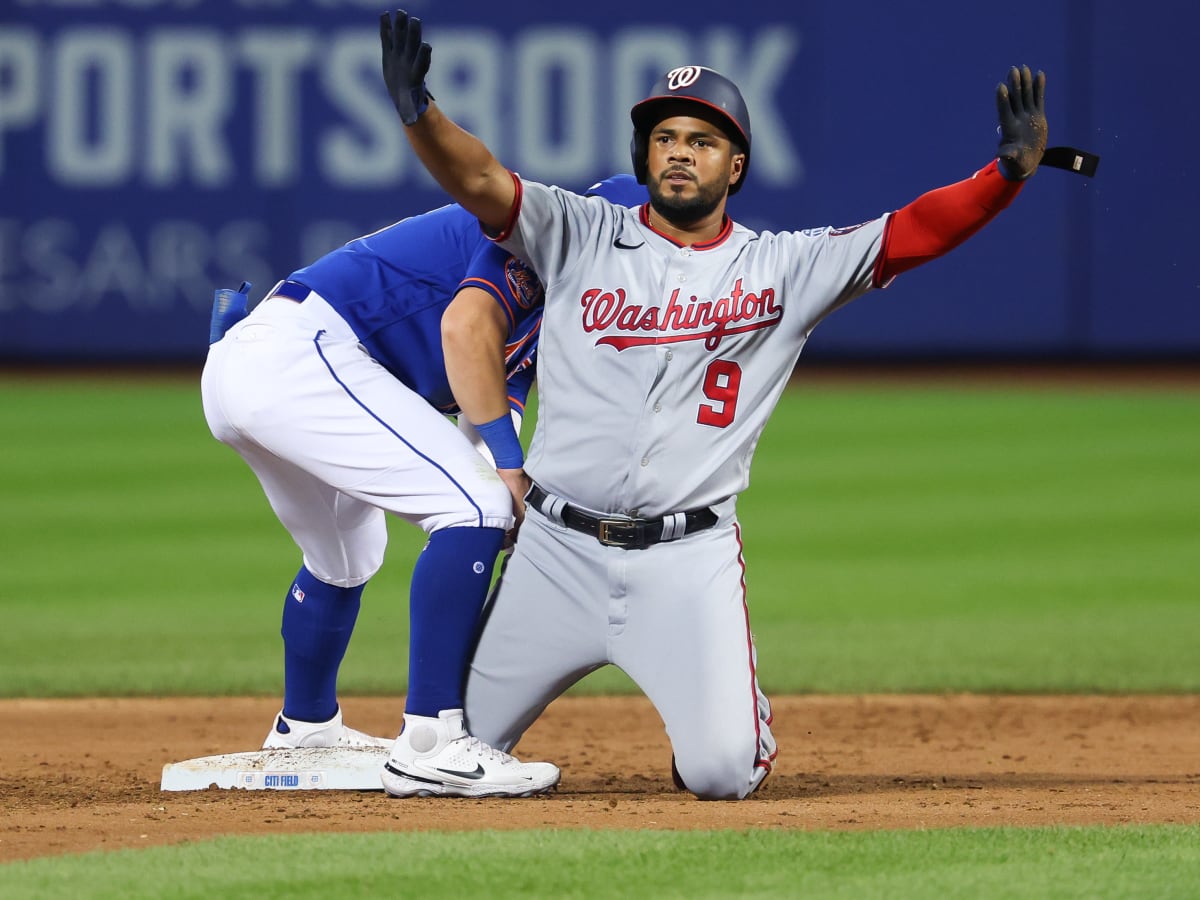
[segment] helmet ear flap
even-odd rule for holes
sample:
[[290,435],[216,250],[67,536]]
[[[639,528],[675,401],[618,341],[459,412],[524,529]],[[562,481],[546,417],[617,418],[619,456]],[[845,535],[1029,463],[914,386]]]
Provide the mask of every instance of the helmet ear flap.
[[633,132],[630,147],[632,166],[638,184],[646,184],[648,169],[648,141],[645,134],[635,128]]

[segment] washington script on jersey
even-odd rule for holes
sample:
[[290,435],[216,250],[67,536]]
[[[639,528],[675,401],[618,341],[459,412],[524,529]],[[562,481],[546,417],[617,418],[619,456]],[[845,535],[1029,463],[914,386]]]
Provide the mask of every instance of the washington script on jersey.
[[618,351],[635,346],[703,340],[706,350],[716,350],[724,337],[773,327],[782,319],[783,309],[776,302],[775,288],[766,288],[757,292],[744,290],[742,279],[738,278],[728,296],[713,300],[692,296],[681,302],[679,288],[673,290],[665,307],[651,306],[628,302],[627,291],[622,287],[611,291],[600,288],[587,289],[581,297],[584,332],[615,330],[628,334],[605,334],[597,339],[596,345],[614,346]]

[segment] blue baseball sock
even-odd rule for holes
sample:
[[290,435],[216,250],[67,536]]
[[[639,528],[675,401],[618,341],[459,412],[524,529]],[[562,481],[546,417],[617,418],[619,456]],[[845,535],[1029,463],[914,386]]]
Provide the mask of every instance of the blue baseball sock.
[[322,582],[302,566],[285,600],[281,632],[284,642],[285,687],[283,712],[286,717],[309,722],[324,722],[332,718],[338,710],[336,685],[339,668],[346,652],[359,611],[364,585],[352,588],[341,588]]
[[479,616],[488,595],[494,564],[503,542],[504,531],[498,528],[452,527],[433,532],[414,567],[410,595],[410,645],[409,682],[405,712],[414,715],[437,716],[440,710],[462,708],[464,704],[464,683]]

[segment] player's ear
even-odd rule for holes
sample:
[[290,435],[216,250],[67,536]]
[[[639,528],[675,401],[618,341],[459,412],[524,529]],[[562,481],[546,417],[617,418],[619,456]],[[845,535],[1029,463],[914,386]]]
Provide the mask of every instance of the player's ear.
[[746,157],[745,153],[733,152],[731,159],[729,186],[732,189],[741,179],[744,172]]

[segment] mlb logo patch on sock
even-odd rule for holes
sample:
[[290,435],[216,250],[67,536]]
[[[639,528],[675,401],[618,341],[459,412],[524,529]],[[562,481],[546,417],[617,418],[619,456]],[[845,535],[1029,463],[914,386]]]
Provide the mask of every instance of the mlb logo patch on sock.
[[291,591],[291,596],[299,602],[302,603],[305,598],[305,592],[300,588],[298,584],[294,584]]

